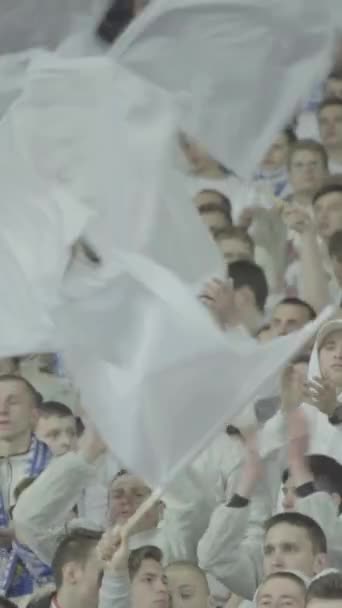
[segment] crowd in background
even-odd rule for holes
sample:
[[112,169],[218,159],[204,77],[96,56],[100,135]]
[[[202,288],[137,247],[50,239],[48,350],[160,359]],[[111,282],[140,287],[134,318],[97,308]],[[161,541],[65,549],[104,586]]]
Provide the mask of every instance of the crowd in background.
[[[224,333],[236,331],[261,344],[302,329],[328,305],[334,306],[335,317],[321,325],[317,335],[283,371],[280,394],[256,401],[223,428],[213,442],[171,483],[161,500],[156,500],[137,521],[127,525],[133,515],[151,495],[152,489],[139,477],[116,462],[84,414],[78,393],[67,377],[60,354],[34,355],[0,360],[0,608],[17,606],[65,608],[244,608],[248,605],[258,608],[337,608],[342,606],[342,452],[339,444],[342,431],[342,108],[342,73],[337,66],[324,83],[318,83],[310,99],[298,109],[292,121],[276,138],[249,184],[211,157],[201,145],[184,132],[179,135],[180,157],[187,173],[190,205],[194,205],[226,263],[226,279],[213,277],[197,296]],[[100,35],[110,41],[116,36],[109,14],[99,28]],[[267,449],[280,436],[275,448]]]

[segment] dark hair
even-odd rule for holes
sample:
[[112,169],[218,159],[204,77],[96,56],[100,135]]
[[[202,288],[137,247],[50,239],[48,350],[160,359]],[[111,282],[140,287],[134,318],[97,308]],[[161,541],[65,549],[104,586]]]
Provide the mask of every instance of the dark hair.
[[253,262],[246,260],[241,260],[230,263],[228,266],[228,278],[232,278],[234,290],[246,287],[250,288],[254,295],[257,308],[263,312],[268,295],[268,286],[264,271],[260,266]]
[[87,561],[91,551],[94,549],[101,538],[102,534],[101,532],[80,528],[72,531],[63,538],[58,546],[52,561],[52,568],[57,589],[61,588],[63,581],[63,567],[68,563],[74,561],[84,566]]
[[17,605],[5,597],[4,596],[0,596],[0,608],[17,608]]
[[96,34],[98,38],[109,45],[113,44],[118,37],[128,26],[134,17],[134,0],[113,0],[100,21],[96,29]]
[[[232,222],[232,207],[230,199],[228,197],[218,190],[214,189],[204,189],[199,192],[196,194],[208,194],[213,193],[219,196],[222,202],[222,207],[227,216]],[[213,202],[214,205],[217,202]],[[203,207],[199,207],[200,210]],[[211,204],[210,202],[207,204]]]
[[35,403],[35,407],[39,407],[43,400],[42,396],[27,379],[22,376],[17,375],[13,374],[6,374],[4,375],[0,375],[0,382],[15,382],[23,384],[29,392]]
[[291,361],[291,365],[295,365],[303,363],[305,364],[309,364],[310,360],[310,355],[306,353],[302,353],[297,356]]
[[294,129],[291,125],[289,125],[283,130],[283,134],[287,137],[288,141],[288,143],[292,145],[296,143],[297,141],[297,136]]
[[340,257],[342,253],[342,230],[338,230],[340,231],[337,231],[330,237],[328,245],[328,249],[330,257]]
[[320,155],[325,168],[328,168],[329,161],[327,152],[323,145],[319,142],[313,139],[301,139],[295,142],[290,151],[288,163],[289,167],[291,167],[292,160],[295,153],[299,151],[303,151],[303,150],[312,152]]
[[233,437],[233,436],[242,438],[242,435],[239,429],[235,426],[230,424],[226,426],[226,434],[229,436]]
[[342,193],[342,174],[336,174],[326,178],[322,186],[315,194],[313,198],[313,206],[317,201],[317,200],[329,194],[336,193]]
[[299,298],[295,297],[287,297],[278,302],[278,304],[274,307],[276,308],[282,305],[296,306],[300,306],[306,309],[309,315],[309,320],[314,320],[317,316],[316,312],[311,305],[307,302]]
[[[317,491],[323,491],[330,494],[337,493],[342,498],[342,465],[340,464],[334,459],[328,456],[320,454],[312,454],[307,457],[307,464],[314,478],[314,484]],[[290,473],[288,469],[285,469],[282,476],[282,481],[284,484],[288,480]]]
[[152,560],[162,565],[163,556],[162,552],[157,546],[143,546],[135,550],[131,551],[129,558],[128,567],[131,582],[135,577],[139,570],[144,560]]
[[306,530],[311,542],[315,554],[322,553],[327,553],[327,542],[326,537],[322,529],[317,522],[308,516],[298,512],[285,512],[283,513],[278,513],[267,520],[264,525],[264,529],[266,534],[276,525],[284,523],[294,527],[300,528]]
[[321,102],[318,108],[318,113],[320,114],[325,108],[330,107],[337,106],[341,106],[342,108],[342,100],[336,97],[331,96],[325,99]]
[[50,400],[52,401],[45,401],[40,404],[38,408],[39,415],[45,418],[51,416],[57,416],[62,418],[69,417],[74,417],[72,412],[70,408],[63,403],[56,401]]
[[324,574],[313,580],[309,587],[306,598],[306,606],[312,600],[316,599],[329,600],[342,600],[342,572],[329,572],[331,573]]

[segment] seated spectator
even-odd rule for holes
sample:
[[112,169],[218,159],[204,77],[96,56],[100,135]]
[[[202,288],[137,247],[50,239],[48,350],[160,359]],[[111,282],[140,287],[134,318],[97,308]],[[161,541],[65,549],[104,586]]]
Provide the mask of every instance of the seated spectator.
[[288,175],[288,170],[287,172],[289,154],[292,146],[296,141],[296,136],[290,127],[286,129],[277,137],[263,160],[260,170],[255,174],[254,179],[257,183],[260,182],[267,184],[275,196],[280,197],[284,197],[289,194]]
[[298,298],[286,298],[277,304],[273,311],[270,324],[272,332],[274,336],[284,336],[300,329],[309,322],[316,318],[316,314],[313,308],[306,302]]
[[172,608],[209,608],[210,595],[209,588],[205,573],[195,564],[185,561],[171,563],[165,570],[168,583],[168,590],[171,598]]
[[47,401],[40,404],[38,408],[39,417],[35,429],[36,436],[42,441],[46,443],[54,456],[59,456],[71,450],[75,450],[77,446],[77,437],[76,420],[72,412],[67,406],[62,403],[54,401]]
[[327,152],[329,161],[329,170],[331,174],[342,173],[342,100],[335,97],[324,100],[320,105],[318,112],[318,118],[321,141]]
[[306,608],[339,608],[342,604],[342,574],[339,572],[331,572],[314,580],[309,587],[306,598]]
[[258,589],[255,600],[256,608],[277,608],[280,606],[289,606],[292,608],[304,608],[306,597],[306,585],[302,578],[297,574],[293,572],[280,571],[267,576]]

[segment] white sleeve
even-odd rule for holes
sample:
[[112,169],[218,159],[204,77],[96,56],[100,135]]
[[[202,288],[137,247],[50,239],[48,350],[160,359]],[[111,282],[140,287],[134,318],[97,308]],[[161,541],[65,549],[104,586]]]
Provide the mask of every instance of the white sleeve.
[[77,453],[69,453],[55,459],[35,481],[32,485],[23,492],[18,501],[13,513],[13,522],[17,540],[27,545],[43,562],[50,564],[52,560],[61,535],[64,530],[70,512],[78,501],[83,490],[93,478],[95,469],[90,465]]
[[252,599],[262,577],[262,570],[263,558],[262,543],[260,539],[248,539],[247,531],[250,512],[250,507],[235,508],[224,505],[219,505],[212,514],[209,526],[198,546],[198,553],[199,565],[223,584],[235,594],[248,599]]
[[206,491],[201,479],[197,472],[191,467],[187,467],[168,487],[163,499],[166,505],[164,516],[161,526],[161,530],[164,538],[164,557],[166,562],[181,560],[196,560],[196,555],[197,545],[208,524],[211,512],[211,508],[206,495]]
[[98,608],[129,608],[130,604],[129,600],[130,590],[130,584],[128,574],[118,575],[115,576],[106,572],[105,571],[100,590]]

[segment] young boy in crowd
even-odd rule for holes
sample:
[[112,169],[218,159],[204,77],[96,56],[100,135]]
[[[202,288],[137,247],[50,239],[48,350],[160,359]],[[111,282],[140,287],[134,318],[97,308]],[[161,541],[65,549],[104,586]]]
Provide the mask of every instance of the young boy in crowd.
[[258,589],[255,600],[256,608],[277,608],[280,606],[288,606],[292,608],[304,608],[306,596],[306,586],[304,580],[298,575],[292,572],[286,571],[273,573],[267,576]]
[[47,401],[41,403],[38,408],[38,412],[39,416],[35,431],[38,438],[42,441],[47,444],[54,456],[60,456],[70,451],[74,451],[77,447],[77,426],[76,419],[70,409],[65,404],[55,401]]

